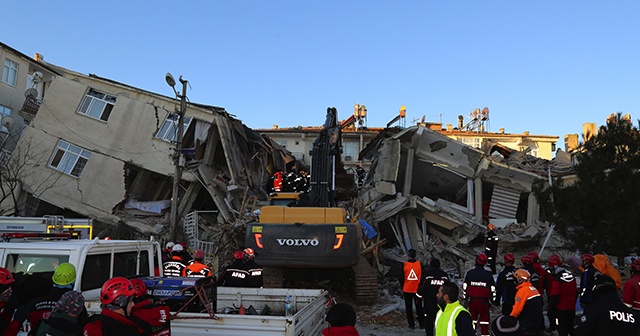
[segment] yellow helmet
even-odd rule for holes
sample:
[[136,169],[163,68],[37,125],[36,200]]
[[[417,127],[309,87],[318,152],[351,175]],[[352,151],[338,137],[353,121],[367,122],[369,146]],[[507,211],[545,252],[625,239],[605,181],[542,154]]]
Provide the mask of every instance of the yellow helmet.
[[68,285],[74,283],[76,280],[76,270],[75,266],[69,263],[61,263],[55,270],[52,279],[55,284],[62,286]]

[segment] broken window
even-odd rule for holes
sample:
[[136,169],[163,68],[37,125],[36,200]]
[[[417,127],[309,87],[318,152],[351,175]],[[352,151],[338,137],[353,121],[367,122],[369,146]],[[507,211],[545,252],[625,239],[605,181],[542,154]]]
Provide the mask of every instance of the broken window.
[[4,67],[2,79],[2,82],[14,87],[16,86],[17,79],[18,65],[17,63],[8,59],[5,59],[4,63]]
[[[169,113],[155,137],[168,141],[173,142],[177,142],[178,135],[177,132],[179,120],[179,115],[176,113]],[[183,134],[185,133],[189,126],[192,118],[188,117],[184,117]]]
[[106,94],[90,88],[87,93],[77,112],[103,121],[107,121],[114,106],[116,101],[116,97],[111,95]]
[[91,155],[91,152],[70,144],[62,140],[60,140],[49,162],[49,166],[63,173],[71,175],[75,177],[79,177],[82,171]]

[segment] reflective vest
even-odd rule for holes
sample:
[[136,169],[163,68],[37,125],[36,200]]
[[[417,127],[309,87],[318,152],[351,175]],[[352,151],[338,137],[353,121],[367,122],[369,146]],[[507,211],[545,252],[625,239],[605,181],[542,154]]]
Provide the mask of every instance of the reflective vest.
[[403,292],[408,293],[417,293],[420,282],[422,277],[421,270],[421,264],[416,260],[412,261],[408,261],[404,263],[404,275]]
[[455,327],[455,321],[459,313],[466,310],[457,300],[455,302],[447,304],[444,310],[445,311],[439,310],[436,316],[435,323],[435,336],[458,336]]

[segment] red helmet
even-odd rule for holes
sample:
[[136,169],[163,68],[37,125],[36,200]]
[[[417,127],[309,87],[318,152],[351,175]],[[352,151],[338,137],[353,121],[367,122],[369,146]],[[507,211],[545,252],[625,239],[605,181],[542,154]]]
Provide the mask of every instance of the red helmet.
[[127,296],[134,296],[135,291],[131,282],[127,279],[123,277],[115,277],[106,281],[103,285],[101,289],[100,298],[102,304],[109,304],[113,302],[117,297],[122,295]]
[[235,260],[240,260],[244,258],[244,254],[243,251],[236,251],[233,256]]
[[147,294],[146,290],[147,292],[146,284],[139,278],[135,278],[130,280],[131,283],[133,287],[135,293],[135,297],[140,297]]
[[521,257],[521,261],[523,265],[530,265],[534,263],[533,258],[529,255],[525,255]]
[[561,266],[562,264],[562,260],[559,256],[554,254],[549,257],[548,264],[550,267],[557,266]]
[[531,276],[529,272],[523,269],[519,269],[514,272],[514,276],[519,284],[530,279],[530,275]]
[[14,282],[15,281],[13,276],[10,271],[5,268],[0,268],[0,284],[3,285],[8,285]]
[[635,259],[631,264],[631,272],[636,273],[640,273],[640,259]]
[[512,253],[508,253],[504,255],[504,261],[507,262],[513,262],[515,261],[515,257]]
[[255,251],[251,248],[245,248],[243,251],[244,258],[247,259],[251,259],[255,258]]
[[205,256],[204,251],[200,250],[196,250],[193,255],[194,259],[199,260],[203,260]]
[[495,230],[496,228],[496,226],[494,224],[490,223],[487,225],[487,229],[490,230]]
[[487,254],[481,253],[476,255],[476,259],[475,260],[476,264],[480,265],[484,265],[487,263],[488,259],[486,255]]
[[537,252],[533,251],[531,252],[529,252],[528,255],[532,257],[533,261],[534,262],[538,262],[540,259],[539,254]]
[[582,261],[584,261],[588,263],[593,264],[595,260],[593,255],[588,253],[586,253],[581,256]]

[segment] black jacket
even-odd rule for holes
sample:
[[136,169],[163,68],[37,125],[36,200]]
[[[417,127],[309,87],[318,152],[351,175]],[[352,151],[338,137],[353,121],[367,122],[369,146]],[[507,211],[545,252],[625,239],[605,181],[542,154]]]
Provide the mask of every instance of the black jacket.
[[577,336],[605,336],[616,335],[635,336],[640,335],[640,312],[626,306],[618,296],[614,290],[594,298],[594,301],[585,308],[583,316],[575,334]]

